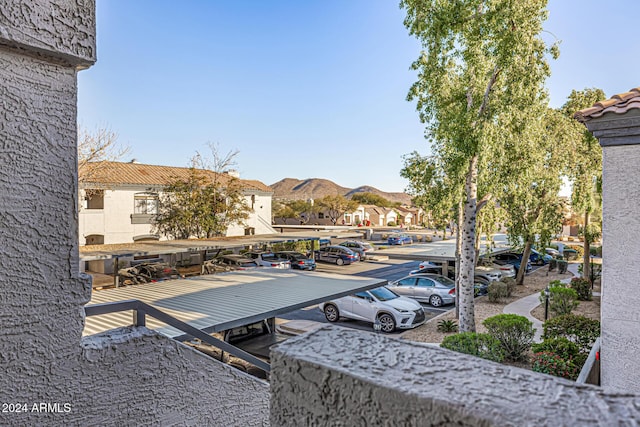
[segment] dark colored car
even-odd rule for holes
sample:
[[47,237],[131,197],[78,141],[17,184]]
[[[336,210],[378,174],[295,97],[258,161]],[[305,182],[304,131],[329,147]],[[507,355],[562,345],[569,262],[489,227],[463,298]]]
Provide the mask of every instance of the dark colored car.
[[219,257],[220,263],[225,264],[231,266],[235,270],[246,270],[256,268],[258,267],[258,264],[253,260],[240,255],[228,254],[230,255],[223,255]]
[[412,238],[409,236],[405,234],[394,234],[390,236],[389,235],[387,242],[390,245],[397,245],[412,244],[413,242]]
[[[507,264],[513,265],[516,271],[516,275],[520,267],[522,258],[522,254],[512,253],[505,253],[497,254],[493,256],[496,264],[502,265]],[[526,267],[526,273],[532,270],[531,262],[527,262]]]
[[531,249],[531,252],[529,258],[530,262],[535,264],[538,265],[545,265],[549,263],[552,258],[552,256],[548,254],[544,253],[545,254],[541,253],[534,249]]
[[346,247],[359,254],[361,260],[365,260],[369,254],[369,256],[373,255],[374,249],[372,245],[368,243],[354,240],[348,240],[343,242],[339,243],[340,246]]
[[356,253],[345,247],[337,245],[333,245],[322,248],[315,252],[315,256],[316,260],[326,262],[334,263],[340,265],[350,264],[354,262],[358,261],[359,257]]
[[301,253],[293,251],[282,251],[278,252],[275,252],[275,255],[280,258],[289,260],[291,264],[291,268],[294,269],[307,270],[312,271],[316,269],[316,262],[312,259],[306,256]]

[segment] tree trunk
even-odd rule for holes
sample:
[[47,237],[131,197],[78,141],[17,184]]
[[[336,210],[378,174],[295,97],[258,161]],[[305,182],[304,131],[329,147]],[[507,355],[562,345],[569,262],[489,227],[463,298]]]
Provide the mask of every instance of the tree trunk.
[[529,258],[531,251],[532,242],[529,240],[527,240],[524,249],[522,257],[516,278],[516,285],[523,285],[523,283]]
[[466,198],[464,206],[464,217],[462,234],[461,255],[460,259],[459,326],[459,332],[475,332],[474,301],[474,295],[473,282],[475,263],[475,242],[476,224],[477,190],[478,160],[477,154],[470,158],[468,174],[467,172],[465,187]]
[[464,208],[463,203],[461,200],[458,204],[458,215],[456,229],[456,240],[455,263],[455,272],[456,294],[455,309],[456,319],[459,319],[459,309],[460,303],[459,299],[460,293],[460,266],[462,238],[461,228],[461,224],[463,224],[464,214]]
[[590,214],[588,210],[586,210],[584,218],[584,226],[583,239],[584,243],[583,266],[583,278],[590,280],[590,267],[591,269],[590,260],[590,241],[591,237],[589,232],[588,234],[589,218]]

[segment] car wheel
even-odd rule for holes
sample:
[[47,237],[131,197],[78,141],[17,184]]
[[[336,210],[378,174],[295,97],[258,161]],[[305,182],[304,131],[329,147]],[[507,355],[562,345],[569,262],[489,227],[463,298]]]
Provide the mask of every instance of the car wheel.
[[336,263],[338,266],[342,266],[344,264],[344,260],[342,258],[338,258],[336,259]]
[[386,333],[394,332],[395,328],[395,322],[394,318],[390,315],[385,313],[386,314],[381,314],[378,318],[379,321],[381,325],[381,330]]
[[339,313],[338,309],[335,305],[331,304],[328,304],[324,306],[324,310],[325,318],[330,322],[336,322],[338,321],[340,316]]
[[434,307],[438,307],[442,306],[443,302],[441,297],[437,295],[432,295],[429,299],[429,303]]

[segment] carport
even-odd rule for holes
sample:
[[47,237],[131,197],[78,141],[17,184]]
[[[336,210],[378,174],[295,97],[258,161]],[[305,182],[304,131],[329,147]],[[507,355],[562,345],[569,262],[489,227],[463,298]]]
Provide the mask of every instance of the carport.
[[[364,290],[386,285],[387,280],[314,272],[310,273],[286,271],[275,269],[261,269],[253,271],[241,271],[137,285],[93,292],[91,302],[84,308],[87,314],[83,335],[92,335],[119,327],[134,325],[146,326],[176,340],[185,340],[193,337],[198,338],[248,361],[265,370],[269,369],[269,365],[228,344],[213,338],[209,334],[274,318],[278,315]],[[151,317],[146,321],[145,314]]]

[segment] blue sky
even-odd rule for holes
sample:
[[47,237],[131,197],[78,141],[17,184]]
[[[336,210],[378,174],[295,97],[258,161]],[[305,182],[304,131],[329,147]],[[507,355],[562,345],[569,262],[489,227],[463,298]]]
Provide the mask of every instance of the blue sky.
[[[97,0],[98,62],[91,69],[79,73],[78,117],[80,126],[90,129],[108,127],[119,135],[119,142],[132,147],[126,159],[136,158],[140,163],[186,166],[196,151],[207,152],[207,142],[218,143],[222,151],[238,150],[237,167],[243,177],[271,184],[283,178],[327,178],[347,188],[370,184],[384,191],[403,191],[407,183],[399,175],[403,155],[416,150],[426,153],[429,149],[414,105],[404,100],[415,75],[408,68],[419,52],[419,43],[408,36],[403,24],[404,13],[393,0],[239,1]],[[601,87],[608,96],[640,86],[637,27],[640,5],[639,1],[550,0],[545,39],[561,39],[561,57],[552,63],[552,76],[548,83],[552,107],[560,106],[573,88]]]

